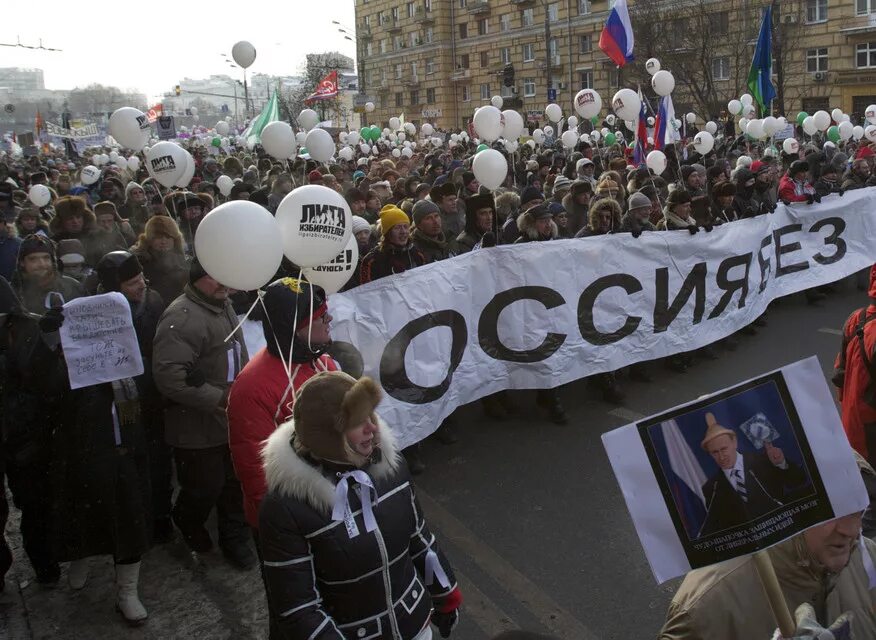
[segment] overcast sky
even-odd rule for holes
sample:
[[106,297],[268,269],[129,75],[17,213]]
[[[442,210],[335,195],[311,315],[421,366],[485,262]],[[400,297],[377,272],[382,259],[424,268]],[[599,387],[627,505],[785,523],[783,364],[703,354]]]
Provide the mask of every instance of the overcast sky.
[[159,3],[92,0],[82,3],[57,0],[41,0],[37,3],[20,0],[3,0],[0,42],[14,44],[19,36],[23,44],[36,46],[41,37],[44,46],[64,50],[60,53],[0,47],[0,67],[14,66],[44,69],[47,89],[67,89],[96,83],[140,90],[152,98],[170,90],[182,77],[201,78],[214,74],[240,74],[221,57],[222,52],[230,57],[233,44],[239,40],[249,40],[257,50],[257,57],[249,72],[291,76],[302,68],[305,54],[336,50],[355,58],[355,45],[338,32],[333,19],[352,29],[354,25],[354,0],[255,0],[231,2],[227,0],[179,0]]

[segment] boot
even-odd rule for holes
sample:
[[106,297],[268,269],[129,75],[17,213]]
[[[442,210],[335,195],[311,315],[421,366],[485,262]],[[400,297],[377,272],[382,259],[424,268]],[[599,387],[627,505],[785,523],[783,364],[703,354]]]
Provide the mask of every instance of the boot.
[[228,543],[224,545],[220,545],[224,556],[229,563],[236,568],[243,571],[247,571],[253,568],[257,562],[257,558],[246,542],[240,542],[238,543]]
[[140,562],[129,564],[115,564],[116,575],[117,597],[116,609],[120,612],[130,626],[140,626],[146,621],[148,614],[138,596],[138,586],[140,566]]
[[646,363],[637,363],[630,366],[629,373],[629,379],[639,382],[648,383],[653,382],[653,377],[649,372]]
[[567,424],[568,420],[564,409],[560,401],[557,389],[547,389],[537,391],[537,405],[547,410],[550,420],[554,423],[560,425]]
[[67,575],[69,584],[72,589],[77,590],[82,589],[85,585],[89,576],[90,566],[90,558],[83,558],[72,561],[69,566]]
[[489,418],[498,421],[503,421],[507,419],[508,415],[504,407],[496,396],[496,394],[481,398],[481,402],[485,415]]

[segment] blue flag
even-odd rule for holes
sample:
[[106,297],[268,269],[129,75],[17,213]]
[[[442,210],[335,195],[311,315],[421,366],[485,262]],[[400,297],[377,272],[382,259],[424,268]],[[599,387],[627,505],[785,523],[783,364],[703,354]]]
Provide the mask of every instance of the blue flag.
[[771,82],[772,68],[771,28],[772,22],[772,6],[768,5],[765,9],[754,55],[748,77],[747,85],[753,97],[759,105],[763,115],[767,110],[767,105],[776,97],[776,92]]

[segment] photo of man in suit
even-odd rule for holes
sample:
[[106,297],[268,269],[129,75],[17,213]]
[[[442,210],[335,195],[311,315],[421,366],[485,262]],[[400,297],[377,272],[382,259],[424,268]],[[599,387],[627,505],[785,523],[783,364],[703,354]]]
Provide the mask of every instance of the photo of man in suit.
[[804,495],[809,481],[803,469],[786,458],[782,450],[768,441],[764,441],[763,450],[749,453],[739,453],[737,445],[737,436],[735,432],[718,424],[713,414],[706,413],[707,430],[700,445],[712,458],[720,469],[701,486],[706,501],[707,513],[699,536],[712,534],[756,519]]

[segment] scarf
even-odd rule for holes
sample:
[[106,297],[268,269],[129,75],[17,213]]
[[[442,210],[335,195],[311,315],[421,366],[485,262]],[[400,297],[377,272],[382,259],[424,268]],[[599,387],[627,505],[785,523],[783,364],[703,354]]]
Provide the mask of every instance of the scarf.
[[113,415],[115,442],[117,446],[121,446],[121,440],[120,427],[133,425],[140,419],[140,405],[138,392],[134,378],[125,378],[111,382],[113,393]]

